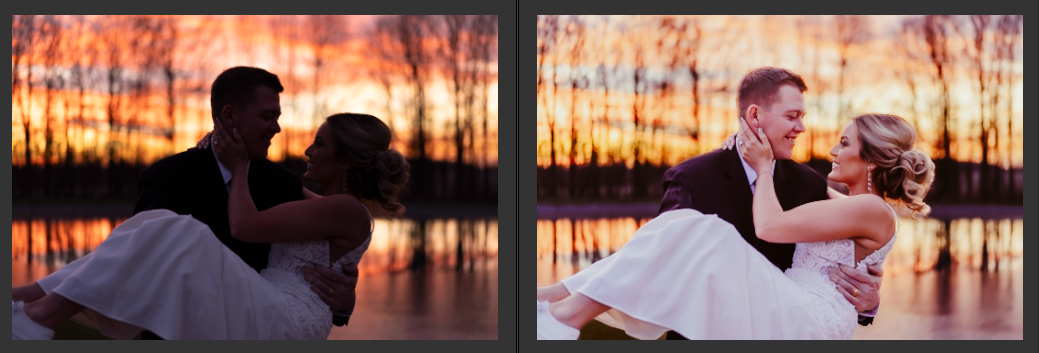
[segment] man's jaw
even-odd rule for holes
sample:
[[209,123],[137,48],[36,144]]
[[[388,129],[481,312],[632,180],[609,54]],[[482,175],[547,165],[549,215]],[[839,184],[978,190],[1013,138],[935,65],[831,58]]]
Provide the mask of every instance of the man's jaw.
[[784,136],[784,141],[788,143],[791,148],[795,145],[798,135],[792,135],[794,136],[786,135],[788,136]]
[[772,147],[774,155],[776,159],[792,159],[792,153],[794,145],[795,145],[797,136],[784,136],[776,142]]

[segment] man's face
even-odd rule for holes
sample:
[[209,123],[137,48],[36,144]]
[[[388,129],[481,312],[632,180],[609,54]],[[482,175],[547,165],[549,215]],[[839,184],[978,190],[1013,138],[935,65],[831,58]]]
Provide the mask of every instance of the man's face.
[[[255,87],[254,100],[246,105],[241,109],[232,109],[230,119],[224,119],[224,125],[230,132],[232,128],[236,128],[243,139],[250,159],[266,159],[272,138],[281,131],[278,119],[281,115],[279,94],[267,87]],[[225,118],[228,109],[225,107]]]
[[806,131],[802,120],[805,113],[804,98],[799,89],[792,85],[782,85],[779,90],[776,101],[768,108],[752,105],[748,110],[757,111],[756,120],[753,113],[748,114],[748,124],[753,128],[761,127],[767,136],[773,150],[776,159],[791,159],[793,146],[800,133]]

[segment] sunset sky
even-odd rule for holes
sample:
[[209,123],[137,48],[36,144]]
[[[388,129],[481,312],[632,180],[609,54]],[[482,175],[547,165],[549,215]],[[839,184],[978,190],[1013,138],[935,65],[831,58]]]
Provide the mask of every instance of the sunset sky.
[[[548,44],[545,56],[538,55],[544,82],[537,104],[539,166],[549,165],[549,121],[555,117],[557,165],[568,165],[572,123],[577,126],[580,153],[576,163],[587,163],[592,143],[613,151],[629,164],[634,137],[632,112],[635,101],[634,76],[636,55],[641,55],[645,65],[641,80],[651,86],[640,91],[646,102],[640,109],[640,119],[659,128],[640,138],[650,142],[645,155],[649,163],[672,164],[716,147],[736,129],[735,87],[744,74],[759,66],[785,67],[804,76],[809,88],[805,95],[807,132],[798,139],[794,160],[807,161],[812,144],[815,157],[825,157],[837,139],[836,134],[854,115],[867,112],[894,113],[917,125],[919,136],[917,146],[932,155],[941,130],[934,102],[938,91],[922,40],[909,46],[899,40],[903,21],[920,19],[913,16],[867,16],[865,29],[847,49],[843,96],[848,108],[842,116],[839,111],[840,53],[833,16],[676,16],[696,21],[701,30],[697,50],[682,54],[674,42],[695,43],[695,32],[690,28],[682,33],[668,35],[661,25],[661,16],[577,16],[582,26],[575,26],[573,16],[560,16],[557,34],[549,39],[538,36],[539,49]],[[952,156],[959,160],[980,162],[978,82],[970,72],[973,34],[969,20],[958,18],[960,35],[950,31],[948,42],[951,63],[945,72],[950,78]],[[1021,138],[1023,103],[1021,42],[1019,33],[1012,63],[985,53],[984,64],[987,71],[999,67],[1011,73],[1012,85],[994,86],[1002,95],[995,122],[999,127],[999,146],[992,145],[999,165],[1020,167],[1023,158]],[[700,78],[700,142],[693,142],[691,78],[687,65],[695,57]],[[915,104],[905,76],[915,79],[917,99]],[[661,82],[670,83],[671,95],[661,99]],[[607,85],[602,84],[601,69],[607,70]],[[608,115],[608,124],[592,121]],[[608,163],[608,157],[600,152],[600,163]],[[547,27],[539,17],[539,32]],[[985,38],[992,44],[994,33]],[[1014,127],[1008,135],[1007,123]],[[1007,96],[1012,102],[1005,109]]]
[[[178,81],[175,85],[175,121],[170,124],[167,110],[165,82],[157,71],[142,71],[147,54],[137,55],[130,43],[134,37],[125,19],[117,16],[57,16],[62,39],[54,55],[47,56],[45,39],[31,43],[31,54],[21,57],[23,65],[31,60],[34,85],[31,96],[25,84],[28,72],[23,68],[18,74],[24,83],[13,92],[12,117],[12,156],[15,166],[24,163],[25,134],[23,117],[28,116],[31,124],[34,165],[42,163],[46,123],[45,108],[47,101],[43,81],[48,73],[65,84],[51,95],[51,129],[57,130],[53,147],[64,153],[66,140],[78,156],[88,150],[100,152],[110,142],[119,144],[119,153],[139,155],[145,163],[195,145],[199,138],[212,127],[209,103],[209,86],[221,70],[234,66],[258,66],[278,75],[286,89],[281,96],[282,115],[280,121],[283,131],[272,142],[270,158],[279,161],[287,153],[300,157],[324,116],[339,112],[369,113],[386,121],[395,131],[395,147],[408,154],[406,142],[410,136],[412,124],[404,110],[403,101],[406,89],[402,81],[392,81],[393,100],[387,98],[386,91],[371,75],[372,70],[389,65],[374,53],[368,34],[379,16],[338,16],[328,35],[328,46],[321,48],[314,44],[317,35],[306,16],[163,16],[175,20],[177,37],[172,57]],[[426,90],[431,108],[429,114],[432,139],[427,151],[434,160],[453,160],[452,130],[455,113],[449,83],[438,63]],[[115,57],[127,67],[120,75],[129,83],[145,74],[151,86],[138,97],[123,96],[117,126],[133,126],[135,133],[125,137],[111,138],[107,119],[108,102],[106,64]],[[483,142],[481,130],[477,130],[480,157],[494,166],[497,162],[497,42],[495,35],[490,51],[487,97],[488,140]],[[74,65],[92,68],[80,110],[80,92],[72,86],[71,69]],[[316,83],[314,76],[315,58],[320,51],[324,67]],[[431,53],[441,44],[429,38],[424,45]],[[173,128],[173,144],[161,136]],[[316,112],[315,103],[321,103],[325,109]]]

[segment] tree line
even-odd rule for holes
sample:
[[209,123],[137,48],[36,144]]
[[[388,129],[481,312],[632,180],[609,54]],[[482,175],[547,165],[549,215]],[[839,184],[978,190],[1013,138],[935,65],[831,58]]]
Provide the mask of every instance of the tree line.
[[[1021,104],[1022,16],[906,16],[887,24],[887,31],[877,31],[870,16],[537,16],[538,193],[545,199],[659,198],[661,177],[668,167],[719,146],[723,138],[734,132],[736,86],[744,73],[757,66],[782,66],[801,74],[810,88],[805,94],[807,132],[799,139],[794,158],[828,174],[828,151],[840,130],[854,115],[884,107],[905,118],[919,131],[917,145],[932,155],[939,171],[932,200],[986,202],[1021,200]],[[885,98],[891,88],[908,94]]]
[[[344,109],[343,88],[378,91],[368,112],[385,120],[395,132],[395,146],[412,162],[412,181],[408,193],[414,198],[432,197],[462,200],[496,200],[497,117],[491,87],[497,83],[497,16],[376,16],[366,25],[351,25],[363,19],[347,16],[66,16],[12,15],[12,152],[15,198],[132,197],[136,192],[137,174],[150,163],[191,146],[212,126],[209,104],[209,87],[218,72],[235,65],[260,66],[278,75],[284,85],[281,143],[271,150],[272,159],[291,167],[300,165],[304,150],[323,118]],[[433,97],[445,91],[448,103]],[[355,101],[347,109],[357,110]]]

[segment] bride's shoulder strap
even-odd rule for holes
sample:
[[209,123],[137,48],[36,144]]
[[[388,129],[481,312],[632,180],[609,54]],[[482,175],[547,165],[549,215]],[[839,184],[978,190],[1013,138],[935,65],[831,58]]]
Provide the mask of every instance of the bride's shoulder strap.
[[895,224],[896,228],[895,232],[897,233],[899,229],[899,219],[897,211],[888,203],[886,201],[885,204],[891,211],[894,217]]
[[362,207],[364,208],[368,215],[370,220],[370,225],[371,223],[369,234],[371,234],[374,230],[374,218],[372,214],[366,205],[362,202],[361,203]]

